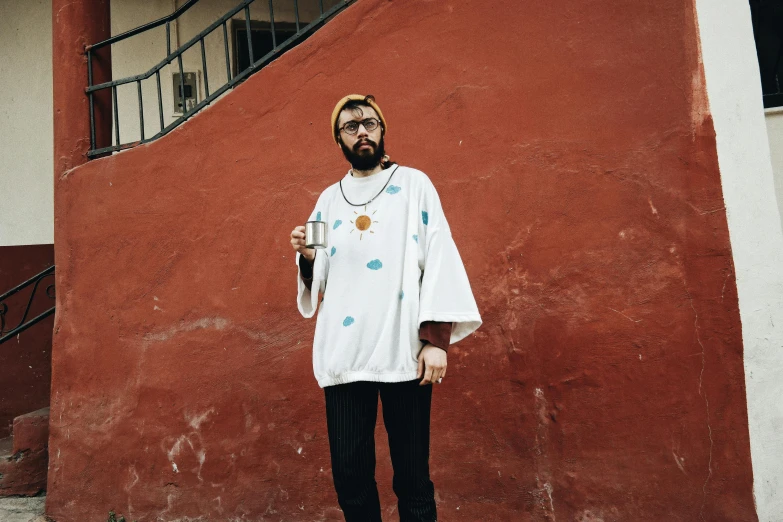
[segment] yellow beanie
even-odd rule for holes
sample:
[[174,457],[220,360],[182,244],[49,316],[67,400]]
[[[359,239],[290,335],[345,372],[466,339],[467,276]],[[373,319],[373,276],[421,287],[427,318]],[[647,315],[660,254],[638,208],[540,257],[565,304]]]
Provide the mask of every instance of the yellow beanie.
[[388,130],[388,126],[380,109],[371,95],[363,96],[365,95],[352,94],[343,98],[336,104],[331,117],[331,127],[334,140],[339,144],[338,135],[335,131],[335,125],[344,106],[350,101],[361,101],[366,103],[374,109],[378,116],[383,127],[384,132]]

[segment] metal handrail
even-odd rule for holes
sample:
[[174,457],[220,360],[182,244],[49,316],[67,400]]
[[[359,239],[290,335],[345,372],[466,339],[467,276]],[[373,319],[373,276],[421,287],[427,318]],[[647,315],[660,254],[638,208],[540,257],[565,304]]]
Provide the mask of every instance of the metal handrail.
[[[324,12],[323,0],[318,1],[320,16],[305,26],[300,25],[298,0],[293,0],[295,17],[296,33],[278,45],[274,30],[274,17],[273,0],[269,0],[268,5],[273,44],[273,50],[255,60],[253,56],[251,34],[250,6],[257,0],[244,0],[201,32],[174,51],[170,50],[169,23],[200,0],[190,0],[170,15],[86,48],[88,67],[88,86],[85,91],[89,98],[90,116],[90,149],[87,156],[91,158],[126,149],[155,140],[170,132],[225,92],[270,62],[281,53],[308,36],[335,14],[348,6],[353,0],[343,0]],[[166,23],[167,30],[167,56],[145,73],[93,85],[92,52],[101,46],[110,45]],[[198,43],[201,47],[202,66],[204,73],[205,98],[188,111],[183,104],[183,114],[168,125],[164,124],[160,74],[161,70],[176,60],[180,74],[180,87],[184,93],[184,74],[182,58],[183,53]],[[139,107],[140,141],[121,144],[120,130],[117,100],[117,87],[134,82],[137,84],[137,96]],[[94,93],[111,88],[114,111],[114,136],[116,145],[96,149],[94,105]],[[232,17],[244,9],[250,64],[248,68],[232,76],[230,62],[227,24]],[[223,32],[227,83],[210,93],[204,39],[218,27],[222,27]],[[154,76],[156,80],[160,131],[145,139],[143,102],[141,82]]]
[[[188,10],[200,0],[188,0],[187,2],[168,15],[159,19],[112,37],[96,44],[86,46],[85,50],[90,51],[121,41],[140,33],[160,26],[169,23],[177,18]],[[167,26],[167,37],[169,33],[169,29]]]
[[[160,62],[145,73],[91,86],[85,89],[86,94],[90,94],[96,91],[147,79],[169,64],[175,59],[180,58],[185,51],[201,40],[214,29],[231,19],[237,13],[244,8],[246,4],[251,4],[256,0],[244,0],[239,5],[233,8],[227,13],[203,31],[188,41],[173,52],[171,52]],[[190,0],[195,3],[200,0]]]
[[[33,277],[8,291],[0,296],[0,344],[1,344],[34,325],[55,312],[55,305],[49,309],[28,321],[27,318],[37,291],[42,280],[47,277],[54,275],[55,270],[55,266],[51,266]],[[34,285],[23,314],[17,326],[9,330],[6,330],[6,314],[8,310],[8,306],[4,301],[10,297],[20,292],[30,285]],[[54,291],[56,285],[52,284],[47,286],[45,290],[47,297],[53,300],[55,298]]]

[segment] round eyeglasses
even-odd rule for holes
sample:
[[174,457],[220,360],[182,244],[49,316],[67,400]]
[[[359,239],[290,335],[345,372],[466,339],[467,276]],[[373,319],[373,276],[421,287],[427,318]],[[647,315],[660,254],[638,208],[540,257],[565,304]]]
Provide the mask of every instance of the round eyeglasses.
[[371,132],[375,130],[378,126],[380,122],[377,118],[368,118],[361,121],[350,121],[345,124],[339,129],[349,135],[353,135],[357,133],[360,125],[364,126],[364,127],[367,132]]

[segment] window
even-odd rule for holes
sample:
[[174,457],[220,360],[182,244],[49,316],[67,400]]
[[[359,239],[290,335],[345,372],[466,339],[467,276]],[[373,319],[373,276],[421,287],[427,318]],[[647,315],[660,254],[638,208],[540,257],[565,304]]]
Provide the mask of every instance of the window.
[[750,4],[753,27],[761,78],[764,107],[783,107],[783,0],[750,0]]
[[[233,41],[233,77],[250,67],[250,58],[248,50],[247,27],[244,19],[233,19],[231,25]],[[253,55],[253,60],[257,61],[274,49],[270,22],[251,21],[251,36]],[[275,43],[279,46],[289,38],[297,33],[295,23],[275,22]]]

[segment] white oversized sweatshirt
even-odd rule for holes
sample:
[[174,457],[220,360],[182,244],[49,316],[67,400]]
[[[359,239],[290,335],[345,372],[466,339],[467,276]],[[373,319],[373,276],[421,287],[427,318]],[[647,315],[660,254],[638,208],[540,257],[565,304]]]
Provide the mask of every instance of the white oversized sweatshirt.
[[351,203],[365,203],[386,187],[377,198],[366,206],[351,206],[346,201],[337,182],[321,194],[309,219],[327,222],[328,247],[316,253],[311,290],[305,286],[300,273],[298,277],[298,309],[305,318],[313,317],[318,307],[318,292],[323,294],[318,312],[313,347],[313,366],[315,377],[321,387],[357,381],[400,382],[415,379],[418,365],[417,357],[422,347],[418,332],[422,321],[453,322],[450,343],[455,343],[472,333],[482,324],[465,270],[453,239],[436,191],[429,178],[422,172],[411,168],[393,166],[369,177],[357,178],[348,173],[342,180],[342,189]]

